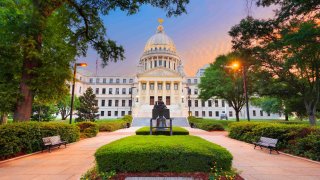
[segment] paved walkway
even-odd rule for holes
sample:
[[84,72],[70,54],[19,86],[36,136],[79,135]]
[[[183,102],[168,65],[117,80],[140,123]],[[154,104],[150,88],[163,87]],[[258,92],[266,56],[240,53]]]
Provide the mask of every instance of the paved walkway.
[[251,180],[320,180],[320,164],[315,163],[281,154],[279,155],[275,153],[271,155],[269,153],[267,150],[253,149],[253,145],[232,139],[227,136],[227,132],[208,132],[201,130],[197,129],[185,128],[190,131],[191,135],[199,136],[209,141],[220,145],[228,149],[232,154],[234,158],[233,161],[233,167],[240,171],[241,176],[246,179]]
[[58,150],[54,150],[50,153],[45,152],[33,155],[19,159],[3,163],[0,163],[0,179],[3,180],[51,180],[65,180],[70,179],[74,180],[80,178],[82,174],[92,167],[93,167],[94,163],[94,154],[96,150],[103,145],[124,137],[135,134],[134,133],[137,128],[130,128],[128,129],[124,129],[109,133],[99,133],[98,136],[93,138],[82,140],[74,144],[68,145],[66,149],[62,147]]

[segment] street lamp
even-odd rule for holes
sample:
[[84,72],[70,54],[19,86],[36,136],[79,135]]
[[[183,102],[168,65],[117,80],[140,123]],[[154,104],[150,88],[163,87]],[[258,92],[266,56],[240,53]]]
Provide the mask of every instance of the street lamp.
[[131,115],[132,115],[132,111],[133,99],[133,94],[132,96],[133,92],[133,89],[137,87],[133,87],[133,86],[129,89],[131,89],[130,95],[131,93],[131,98],[130,111],[129,110],[130,114]]
[[187,89],[188,101],[188,116],[190,117],[192,115],[191,112],[190,107],[191,109],[191,102],[190,97],[191,93],[191,89],[187,86],[188,87],[184,87]]
[[249,105],[248,100],[247,85],[246,69],[245,65],[241,65],[238,62],[235,62],[231,65],[233,66],[225,66],[226,68],[239,69],[240,67],[240,65],[242,69],[243,83],[243,88],[245,96],[246,109],[247,113],[247,120],[250,121]]
[[84,67],[88,66],[87,65],[87,63],[75,63],[74,66],[74,71],[73,78],[72,89],[71,102],[70,117],[69,124],[72,124],[73,106],[74,104],[74,90],[75,86],[76,74],[77,66]]

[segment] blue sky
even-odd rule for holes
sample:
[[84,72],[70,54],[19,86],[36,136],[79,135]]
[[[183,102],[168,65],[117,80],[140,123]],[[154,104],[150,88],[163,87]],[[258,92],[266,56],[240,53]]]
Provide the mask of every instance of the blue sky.
[[[232,26],[236,24],[247,15],[246,0],[191,0],[187,7],[187,14],[183,14],[177,17],[166,17],[166,12],[161,9],[148,6],[143,6],[137,14],[129,16],[124,12],[117,10],[112,12],[107,16],[102,17],[104,23],[107,29],[107,36],[124,47],[126,60],[116,63],[110,63],[107,67],[103,68],[99,65],[98,70],[98,75],[133,75],[136,71],[140,56],[142,55],[145,44],[150,36],[154,35],[158,24],[157,19],[161,18],[165,19],[163,24],[166,34],[172,38],[175,43],[178,52],[182,60],[187,75],[192,76],[196,73],[197,69],[206,64],[213,62],[218,55],[227,53],[231,51],[231,39],[228,35],[228,32]],[[79,62],[88,62],[87,70],[95,73],[96,65],[96,59],[101,62],[96,52],[90,49],[86,57],[77,58]],[[259,8],[252,6],[252,15],[256,18],[268,18],[273,16],[273,8]]]

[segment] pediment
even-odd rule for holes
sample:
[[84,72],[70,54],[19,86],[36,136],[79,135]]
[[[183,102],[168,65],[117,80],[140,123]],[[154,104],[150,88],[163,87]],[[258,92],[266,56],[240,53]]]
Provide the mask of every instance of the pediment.
[[143,72],[139,74],[138,73],[138,77],[181,77],[181,75],[177,72],[173,70],[171,70],[167,68],[162,67],[158,67],[158,68],[151,69],[147,71]]

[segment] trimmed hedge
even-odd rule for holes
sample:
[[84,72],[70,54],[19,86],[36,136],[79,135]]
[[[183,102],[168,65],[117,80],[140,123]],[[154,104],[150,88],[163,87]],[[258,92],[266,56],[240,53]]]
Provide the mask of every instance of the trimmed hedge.
[[260,122],[262,123],[254,122],[239,122],[237,123],[233,123],[229,125],[230,130],[229,137],[243,141],[251,143],[257,141],[261,136],[279,139],[278,148],[288,153],[292,154],[306,157],[315,160],[320,160],[320,127],[311,127],[307,125],[289,124],[272,123],[268,123]]
[[100,133],[101,132],[104,131],[111,132],[120,129],[125,128],[127,127],[127,123],[131,123],[132,121],[132,116],[128,115],[127,115],[122,118],[123,119],[115,120],[98,120],[94,121],[98,124],[99,128]]
[[[172,128],[173,134],[174,135],[189,135],[189,131],[183,128],[179,127],[174,127]],[[136,135],[150,135],[150,127],[143,127],[141,128],[136,131]],[[157,129],[153,129],[153,133],[151,134],[156,135],[170,135],[170,129],[167,129],[163,131],[164,130],[158,131],[155,130]]]
[[19,123],[11,123],[4,125],[0,125],[0,159],[5,159],[16,156],[16,155],[21,154],[30,153],[38,151],[42,149],[42,138],[45,137],[57,135],[60,135],[62,140],[64,140],[70,143],[79,140],[80,132],[79,127],[63,123],[45,122],[23,122]]
[[129,136],[131,137],[124,138],[103,146],[96,151],[95,156],[99,172],[108,172],[113,170],[117,172],[209,172],[213,166],[213,162],[216,162],[218,168],[224,170],[230,170],[232,161],[232,156],[226,149],[222,147],[195,136]]
[[90,121],[86,122],[83,122],[77,123],[77,125],[80,129],[80,137],[83,138],[89,138],[94,137],[98,134],[99,130],[99,127],[97,123],[89,122]]
[[210,120],[201,118],[197,118],[193,116],[192,116],[188,118],[190,125],[192,122],[195,126],[197,128],[208,131],[221,131],[225,130],[225,127],[230,123],[229,121],[217,120]]

